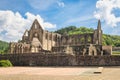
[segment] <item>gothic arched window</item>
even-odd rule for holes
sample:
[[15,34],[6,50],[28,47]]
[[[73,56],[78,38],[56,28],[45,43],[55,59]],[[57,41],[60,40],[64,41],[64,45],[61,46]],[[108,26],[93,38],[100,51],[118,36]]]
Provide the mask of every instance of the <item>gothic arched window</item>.
[[28,31],[26,31],[25,36],[28,36]]
[[92,40],[90,36],[89,35],[87,39],[88,43],[91,43],[91,39]]
[[35,24],[35,29],[37,29],[37,24]]

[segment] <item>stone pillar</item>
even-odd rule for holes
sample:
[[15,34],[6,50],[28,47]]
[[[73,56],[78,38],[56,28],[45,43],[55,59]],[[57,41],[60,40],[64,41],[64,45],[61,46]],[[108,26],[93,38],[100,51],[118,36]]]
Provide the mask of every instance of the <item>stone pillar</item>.
[[19,48],[17,43],[16,45],[16,53],[18,53]]
[[53,32],[51,32],[51,49],[53,45]]
[[58,38],[57,40],[58,37],[56,33],[56,46],[58,46]]
[[18,53],[20,53],[20,45],[18,45]]
[[35,48],[32,46],[31,48],[31,52],[35,52]]
[[62,43],[60,42],[62,42],[61,37],[60,35],[59,41],[59,45],[60,47]]
[[83,56],[85,56],[87,50],[84,48],[83,51]]
[[58,48],[60,45],[60,39],[58,35]]
[[14,44],[10,42],[10,46],[9,44],[10,48],[10,53],[12,53],[13,55],[14,51]]
[[38,50],[38,49],[39,48],[35,47],[35,51],[37,54]]
[[49,35],[47,30],[47,51],[49,47],[48,44],[49,46],[49,40],[48,42],[49,38]]
[[90,38],[91,36],[91,44],[93,44],[93,38],[91,34]]
[[21,53],[23,53],[23,46],[21,46]]

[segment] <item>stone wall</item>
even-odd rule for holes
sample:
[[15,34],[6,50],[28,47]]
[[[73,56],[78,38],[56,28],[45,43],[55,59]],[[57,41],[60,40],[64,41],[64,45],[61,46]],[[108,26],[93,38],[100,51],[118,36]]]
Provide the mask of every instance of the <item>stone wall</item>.
[[103,54],[104,55],[111,55],[112,53],[112,46],[102,46]]
[[30,53],[28,54],[12,54],[0,55],[0,60],[4,59],[8,59],[12,62],[14,66],[120,66],[120,56],[105,56],[107,55],[101,56],[81,56],[67,55],[63,54],[61,55],[51,54],[35,53]]
[[120,51],[120,47],[112,47],[112,50],[115,51]]

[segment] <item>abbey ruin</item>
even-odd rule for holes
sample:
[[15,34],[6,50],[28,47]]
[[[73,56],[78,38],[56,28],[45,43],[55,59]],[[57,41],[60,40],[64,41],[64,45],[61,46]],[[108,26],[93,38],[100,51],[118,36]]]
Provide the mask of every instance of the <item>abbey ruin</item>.
[[22,40],[18,42],[12,42],[10,43],[10,47],[9,54],[0,55],[0,60],[8,59],[9,60],[13,63],[14,66],[120,66],[120,56],[116,55],[111,55],[112,53],[112,46],[106,46],[102,45],[102,37],[103,33],[101,29],[101,23],[99,19],[98,22],[97,29],[94,30],[93,33],[78,34],[70,35],[69,35],[65,33],[62,35],[57,33],[51,32],[44,30],[37,20],[36,18],[30,29],[25,31],[22,37]]
[[12,54],[16,54],[33,53],[39,53],[43,52],[45,53],[47,52],[53,54],[63,54],[80,55],[102,55],[111,54],[111,52],[110,52],[112,48],[103,47],[102,44],[102,35],[101,24],[100,19],[98,22],[97,29],[95,29],[93,33],[78,34],[74,35],[70,35],[66,34],[62,35],[57,33],[49,32],[43,29],[37,20],[36,18],[32,25],[30,29],[31,30],[26,30],[22,37],[22,39],[21,41],[17,43],[15,42],[11,42],[10,45],[10,53]]

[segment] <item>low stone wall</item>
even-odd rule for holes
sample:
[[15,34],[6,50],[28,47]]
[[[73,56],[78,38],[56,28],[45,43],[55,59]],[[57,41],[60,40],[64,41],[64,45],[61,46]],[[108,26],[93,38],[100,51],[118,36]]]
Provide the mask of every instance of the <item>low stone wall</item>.
[[104,55],[112,55],[112,46],[102,46],[103,54]]
[[64,55],[66,54],[62,55],[49,54],[35,53],[31,53],[27,54],[28,53],[24,54],[10,54],[0,55],[0,60],[4,59],[8,59],[12,62],[14,66],[120,66],[120,56],[111,56],[105,55],[107,56],[103,55],[105,56],[85,56],[75,55],[77,56],[69,55]]

